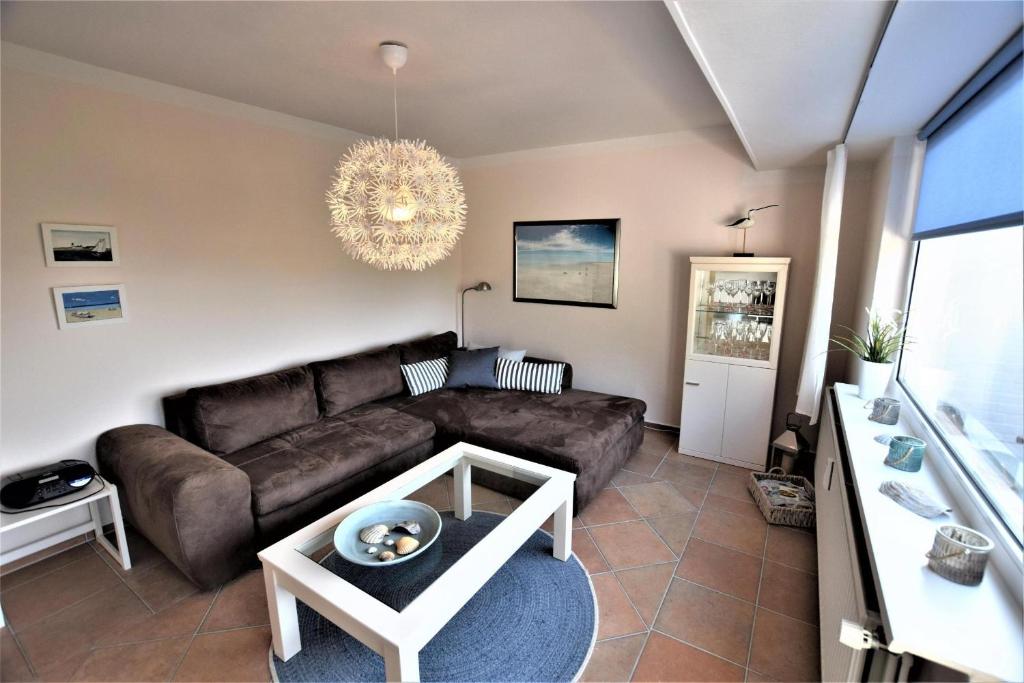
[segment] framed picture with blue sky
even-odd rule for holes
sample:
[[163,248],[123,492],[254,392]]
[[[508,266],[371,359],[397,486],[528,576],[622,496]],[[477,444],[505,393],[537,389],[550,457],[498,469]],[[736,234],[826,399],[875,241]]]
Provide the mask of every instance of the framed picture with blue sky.
[[514,221],[513,301],[523,302],[613,308],[617,307],[619,246],[619,219],[585,219],[581,220]]

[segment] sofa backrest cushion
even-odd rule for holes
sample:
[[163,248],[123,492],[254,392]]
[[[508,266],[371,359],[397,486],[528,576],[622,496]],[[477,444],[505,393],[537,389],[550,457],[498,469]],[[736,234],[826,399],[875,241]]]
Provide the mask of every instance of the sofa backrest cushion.
[[233,452],[271,437],[317,421],[319,416],[312,372],[308,367],[300,367],[232,382],[189,389],[186,395],[191,399],[193,431],[198,445],[213,453],[221,455]]
[[394,347],[381,351],[359,354],[311,364],[322,411],[327,416],[334,416],[368,402],[402,393],[404,387],[400,367],[400,353]]
[[457,348],[457,336],[455,332],[451,331],[408,343],[391,346],[400,352],[400,362],[403,366],[439,358],[446,358],[451,352]]

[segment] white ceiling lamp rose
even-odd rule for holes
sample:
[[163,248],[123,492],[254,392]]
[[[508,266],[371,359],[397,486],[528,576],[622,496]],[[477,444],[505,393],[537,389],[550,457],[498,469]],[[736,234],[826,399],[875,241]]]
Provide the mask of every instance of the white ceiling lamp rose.
[[395,139],[378,138],[356,142],[339,161],[332,186],[327,193],[327,203],[331,213],[331,230],[339,237],[346,252],[355,259],[382,270],[422,270],[446,258],[451,252],[464,230],[466,211],[465,196],[457,171],[434,149],[421,140],[412,141],[398,138],[397,91],[397,71],[407,62],[408,50],[404,44],[389,41],[379,44],[379,55],[393,73]]

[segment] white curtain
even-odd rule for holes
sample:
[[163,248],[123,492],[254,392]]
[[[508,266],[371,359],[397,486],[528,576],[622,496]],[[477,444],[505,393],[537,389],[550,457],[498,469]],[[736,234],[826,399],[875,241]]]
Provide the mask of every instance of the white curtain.
[[847,160],[845,144],[840,144],[828,152],[822,207],[818,258],[810,318],[808,325],[797,395],[796,412],[810,417],[810,424],[816,424],[818,420],[826,366],[835,283],[842,208]]

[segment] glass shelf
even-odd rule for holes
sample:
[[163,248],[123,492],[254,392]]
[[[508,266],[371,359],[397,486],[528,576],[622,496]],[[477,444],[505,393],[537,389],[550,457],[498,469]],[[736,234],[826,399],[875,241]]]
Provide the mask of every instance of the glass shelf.
[[697,269],[694,283],[697,288],[692,351],[698,355],[770,362],[774,340],[775,309],[778,272],[771,271],[720,269]]
[[745,316],[762,317],[766,317],[770,318],[774,317],[774,305],[753,305],[731,304],[719,304],[717,305],[701,305],[696,308],[697,313],[726,314],[740,314]]

